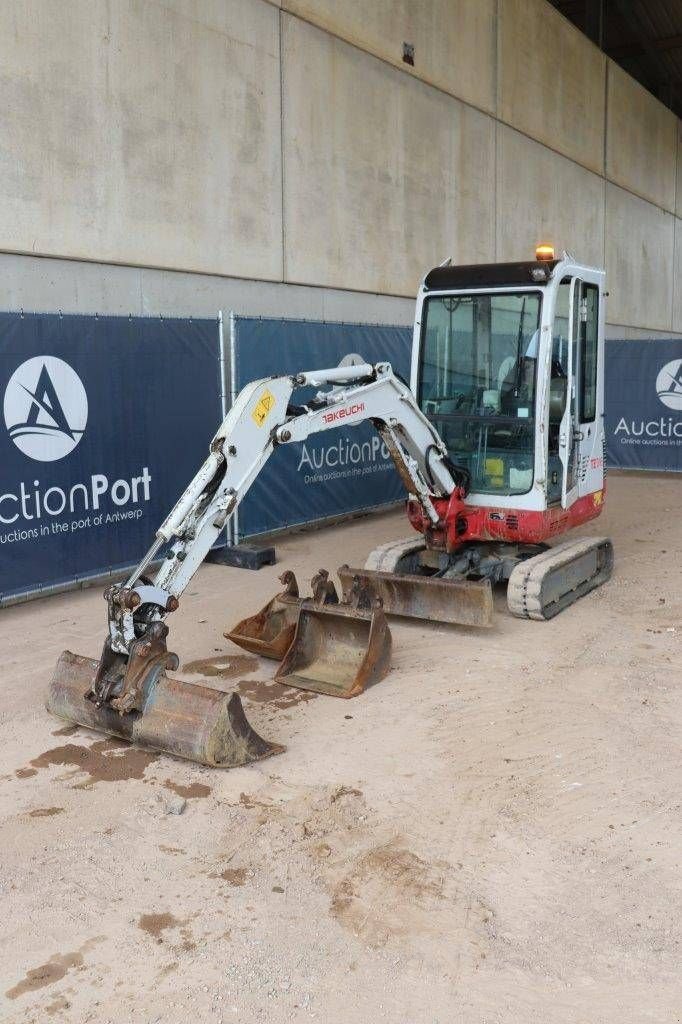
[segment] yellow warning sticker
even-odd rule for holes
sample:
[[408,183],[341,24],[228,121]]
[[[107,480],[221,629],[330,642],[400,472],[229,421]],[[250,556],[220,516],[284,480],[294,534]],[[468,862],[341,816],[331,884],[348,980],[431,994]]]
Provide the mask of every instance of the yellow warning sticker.
[[253,419],[259,427],[263,425],[273,407],[276,401],[275,397],[267,388],[261,395],[251,415]]

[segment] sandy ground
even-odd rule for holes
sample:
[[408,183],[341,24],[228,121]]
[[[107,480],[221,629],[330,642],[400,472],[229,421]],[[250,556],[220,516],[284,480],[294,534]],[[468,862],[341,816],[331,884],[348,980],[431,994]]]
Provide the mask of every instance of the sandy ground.
[[99,656],[105,609],[98,589],[52,598],[0,612],[2,719],[0,762],[1,893],[0,1018],[9,1022],[298,1022],[424,1024],[620,1024],[682,1020],[681,730],[680,639],[682,632],[680,481],[674,478],[612,477],[607,512],[591,531],[612,535],[618,561],[614,581],[547,624],[515,620],[506,615],[501,593],[495,627],[488,632],[393,622],[394,668],[387,679],[354,701],[287,693],[270,683],[275,664],[247,657],[222,638],[222,630],[271,596],[282,567],[294,567],[303,581],[320,565],[360,564],[374,544],[409,533],[399,512],[288,539],[278,544],[279,566],[254,573],[206,565],[171,624],[171,640],[183,663],[223,654],[224,686],[240,688],[249,717],[264,735],[288,745],[284,754],[242,769],[215,771],[113,744],[80,728],[69,735],[43,710],[42,697],[61,648]]

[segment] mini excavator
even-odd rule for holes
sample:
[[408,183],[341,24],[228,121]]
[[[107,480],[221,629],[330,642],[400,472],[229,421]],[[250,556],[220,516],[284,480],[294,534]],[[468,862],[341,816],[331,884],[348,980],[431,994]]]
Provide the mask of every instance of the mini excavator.
[[[534,261],[506,264],[436,267],[425,276],[417,298],[410,387],[386,363],[366,364],[351,356],[339,366],[253,381],[242,390],[211,442],[208,457],[157,531],[153,545],[128,578],[106,590],[108,633],[99,662],[65,651],[60,658],[48,693],[48,710],[73,722],[207,765],[231,767],[281,751],[258,735],[248,723],[238,695],[168,676],[179,660],[167,648],[167,616],[178,609],[180,597],[265,463],[278,447],[299,442],[325,429],[371,422],[387,446],[407,493],[407,515],[414,532],[408,540],[387,543],[370,553],[364,568],[340,567],[341,599],[325,570],[312,580],[312,595],[301,599],[294,574],[283,574],[284,589],[259,612],[240,622],[225,635],[253,653],[282,660],[275,678],[286,684],[348,698],[387,674],[392,640],[385,617],[395,615],[484,628],[493,621],[492,585],[506,582],[508,610],[515,616],[547,620],[611,577],[613,546],[604,536],[556,541],[558,536],[599,516],[604,505],[604,272],[540,245]],[[292,401],[297,389],[317,389],[302,405]]]

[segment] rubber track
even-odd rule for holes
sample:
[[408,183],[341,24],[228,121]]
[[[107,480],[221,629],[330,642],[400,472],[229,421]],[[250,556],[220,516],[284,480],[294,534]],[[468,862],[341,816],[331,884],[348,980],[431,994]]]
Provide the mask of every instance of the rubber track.
[[404,538],[397,541],[389,542],[374,549],[367,557],[364,568],[385,572],[395,572],[400,559],[410,554],[423,550],[426,546],[424,541],[416,538]]
[[[513,571],[508,582],[507,601],[510,612],[517,617],[544,620],[551,618],[584,595],[610,579],[613,565],[613,549],[609,538],[595,537],[565,542],[522,562]],[[542,601],[543,586],[554,573],[561,573],[573,560],[596,548],[604,551],[601,568],[591,577],[582,581],[548,606],[543,606]]]

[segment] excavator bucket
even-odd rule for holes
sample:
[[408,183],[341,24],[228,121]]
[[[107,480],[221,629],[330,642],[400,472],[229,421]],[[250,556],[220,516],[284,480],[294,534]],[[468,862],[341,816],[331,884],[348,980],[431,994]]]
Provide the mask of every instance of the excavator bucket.
[[371,600],[366,585],[361,576],[356,576],[345,604],[339,604],[333,583],[327,582],[324,598],[318,587],[314,598],[301,603],[293,641],[275,676],[276,681],[285,685],[344,698],[355,697],[369,685],[384,678],[390,668],[391,634],[379,602]]
[[[303,598],[299,597],[299,589],[294,573],[287,569],[279,578],[284,587],[283,591],[276,595],[257,613],[242,620],[230,630],[224,633],[225,637],[251,653],[279,661],[284,657],[290,646],[293,639]],[[334,596],[326,586],[329,574],[327,570],[321,568],[311,581],[313,595],[319,592],[323,601],[330,601]]]
[[287,569],[279,578],[284,587],[283,591],[275,596],[257,613],[240,621],[230,630],[224,633],[225,637],[251,653],[280,661],[288,649],[294,634],[301,601],[295,574]]
[[456,580],[369,570],[358,570],[343,564],[338,571],[345,601],[352,591],[354,580],[360,571],[367,583],[370,595],[381,601],[385,614],[409,617],[430,621],[484,627],[491,626],[493,621],[493,601],[492,588],[489,580]]
[[97,703],[93,698],[94,685],[103,663],[65,650],[59,658],[49,689],[46,706],[51,713],[70,722],[128,740],[135,744],[213,767],[234,767],[280,753],[285,748],[262,739],[248,724],[239,695],[169,677],[164,667],[177,668],[177,658],[173,653],[149,663],[138,681],[136,707],[126,712],[119,711],[109,703]]

